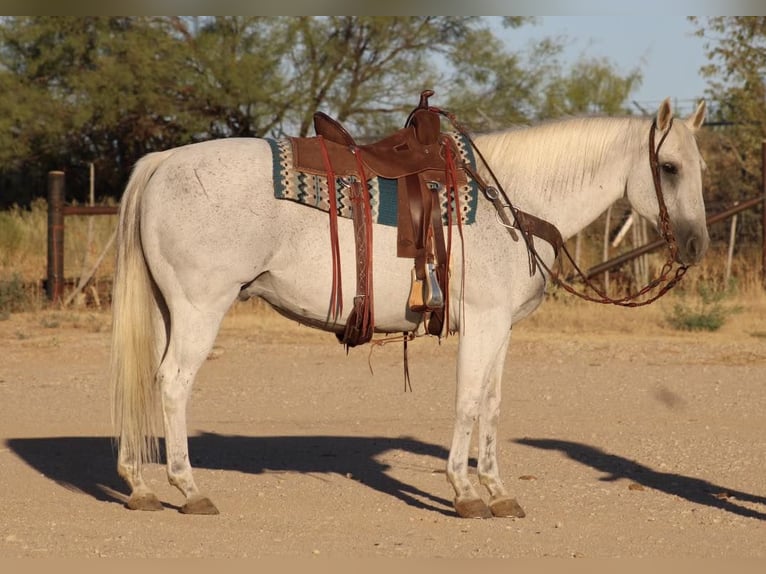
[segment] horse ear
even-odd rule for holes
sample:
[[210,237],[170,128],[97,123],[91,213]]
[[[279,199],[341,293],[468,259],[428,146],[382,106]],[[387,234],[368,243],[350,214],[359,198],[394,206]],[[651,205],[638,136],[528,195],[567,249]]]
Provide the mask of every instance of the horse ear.
[[656,120],[658,131],[663,132],[669,128],[672,117],[672,110],[670,101],[669,97],[661,102],[658,112]]
[[696,132],[703,124],[706,116],[706,104],[704,100],[701,100],[698,105],[696,111],[688,117],[685,121],[685,123],[692,132]]

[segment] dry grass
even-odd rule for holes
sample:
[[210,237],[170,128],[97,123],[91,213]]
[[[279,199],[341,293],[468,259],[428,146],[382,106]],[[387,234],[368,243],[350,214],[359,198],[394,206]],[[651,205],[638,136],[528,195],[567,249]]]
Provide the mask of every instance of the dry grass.
[[[719,332],[728,336],[766,336],[766,293],[762,285],[761,258],[760,249],[752,248],[744,249],[733,258],[729,283],[725,282],[726,245],[714,245],[701,265],[689,269],[679,285],[653,304],[637,308],[624,308],[587,302],[557,289],[551,290],[544,305],[524,323],[523,329],[544,332],[580,333],[593,332],[652,335],[661,335],[678,331],[667,320],[674,315],[676,307],[704,312],[711,312],[712,305],[703,301],[702,293],[715,292],[719,297],[719,306],[725,314],[725,321]],[[657,276],[666,254],[660,253],[650,257],[650,266],[653,276]],[[609,291],[612,296],[626,294]]]
[[[723,326],[716,332],[684,332],[673,329],[667,321],[681,295],[672,294],[648,306],[631,309],[585,302],[568,295],[548,298],[534,314],[515,328],[516,337],[530,339],[556,337],[664,338],[668,337],[701,338],[728,343],[739,340],[766,339],[766,294],[762,291],[758,293],[734,295],[727,299],[728,304],[739,307],[741,311],[729,315]],[[281,316],[260,299],[235,303],[223,322],[223,329],[249,337],[267,337],[271,342],[280,341],[287,342],[299,338],[304,342],[313,340],[319,343],[328,341],[333,335],[301,325]],[[83,329],[87,331],[108,333],[110,326],[109,309],[50,309],[41,306],[13,316],[15,323],[32,326],[42,326],[48,329]]]
[[[673,314],[674,306],[688,299],[672,292],[655,303],[639,308],[624,308],[587,302],[566,295],[565,298],[548,299],[535,314],[520,324],[519,331],[546,334],[586,335],[590,333],[603,335],[632,336],[663,336],[681,333],[670,324],[669,319]],[[721,328],[713,334],[705,332],[694,332],[687,335],[695,337],[717,336],[731,338],[766,337],[766,295],[762,292],[758,294],[739,294],[728,297],[724,302],[731,310]]]
[[[562,292],[552,292],[540,309],[519,327],[519,331],[527,332],[576,334],[590,332],[652,335],[668,334],[674,331],[667,320],[677,305],[698,306],[700,287],[727,292],[722,300],[727,309],[739,308],[739,312],[729,313],[720,333],[729,336],[766,337],[766,295],[761,283],[761,253],[758,247],[743,248],[736,254],[732,266],[732,285],[724,285],[726,245],[714,245],[702,265],[690,270],[679,286],[657,303],[637,309],[627,309],[584,302]],[[37,200],[29,210],[13,209],[0,212],[0,287],[23,284],[27,290],[22,309],[29,311],[49,310],[42,292],[42,279],[46,276],[47,228],[47,206],[45,200]],[[116,216],[83,217],[67,215],[65,235],[65,271],[67,277],[76,279],[83,270],[88,270],[103,252],[116,225]],[[236,303],[225,324],[234,328],[258,328],[273,332],[284,330],[289,323],[261,302]],[[74,302],[82,307],[87,301],[92,313],[94,299],[103,310],[108,310],[108,301],[98,300],[97,293],[99,282],[108,289],[114,267],[113,247],[106,254],[96,274],[92,295]],[[665,261],[662,253],[650,257],[650,268],[656,269]],[[307,335],[318,332],[302,327],[297,331]]]
[[[17,281],[24,285],[26,306],[30,308],[41,308],[45,304],[42,283],[47,273],[47,202],[39,198],[28,210],[16,208],[0,211],[0,282]],[[91,269],[107,245],[117,223],[117,217],[112,215],[95,217],[77,216],[66,216],[64,239],[64,269],[67,278],[76,279]],[[109,280],[114,270],[114,248],[112,247],[106,254],[94,278],[95,284]]]

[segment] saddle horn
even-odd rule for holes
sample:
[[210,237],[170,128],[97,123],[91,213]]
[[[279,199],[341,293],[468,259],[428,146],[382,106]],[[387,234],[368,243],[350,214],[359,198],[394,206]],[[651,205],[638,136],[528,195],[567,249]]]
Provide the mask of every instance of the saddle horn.
[[408,116],[406,121],[403,127],[408,127],[413,124],[413,119],[417,113],[422,110],[428,110],[429,106],[428,99],[436,93],[432,90],[428,89],[421,92],[419,102],[416,108],[413,109]]
[[430,90],[424,90],[420,95],[420,100],[417,108],[428,108],[429,106],[428,102],[428,98],[434,95],[435,91],[428,89]]

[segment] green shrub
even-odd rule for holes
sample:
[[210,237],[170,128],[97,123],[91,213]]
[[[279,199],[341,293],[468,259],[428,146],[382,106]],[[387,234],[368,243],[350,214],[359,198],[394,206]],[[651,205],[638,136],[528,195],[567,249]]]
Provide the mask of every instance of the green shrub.
[[21,278],[18,274],[14,274],[10,279],[0,279],[0,316],[7,318],[9,313],[23,310],[27,305],[29,301],[29,297],[27,293],[23,282]]
[[696,285],[697,297],[689,298],[685,297],[683,302],[675,304],[671,315],[668,319],[668,323],[675,329],[689,331],[715,331],[719,329],[730,315],[741,311],[741,306],[727,305],[723,301],[735,291],[735,286],[733,282],[725,288],[717,288],[709,283],[701,282]]

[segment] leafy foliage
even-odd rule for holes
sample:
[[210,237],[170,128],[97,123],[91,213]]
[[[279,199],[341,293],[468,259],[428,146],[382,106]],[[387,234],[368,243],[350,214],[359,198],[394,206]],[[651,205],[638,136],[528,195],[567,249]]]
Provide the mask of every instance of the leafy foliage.
[[20,311],[26,308],[29,303],[30,297],[25,288],[20,276],[15,274],[8,279],[0,279],[0,320],[7,319],[10,313]]
[[724,289],[716,288],[709,283],[701,282],[697,286],[697,296],[687,301],[675,303],[672,314],[667,321],[674,329],[690,331],[717,331],[731,314],[741,311],[741,307],[728,305],[724,301],[736,291],[733,283]]
[[[698,25],[697,34],[705,39],[705,47],[710,63],[700,71],[709,81],[708,95],[715,104],[707,119],[715,128],[701,139],[701,148],[708,165],[706,181],[707,196],[710,203],[720,202],[726,205],[755,196],[762,183],[762,142],[766,128],[766,23],[766,17],[719,17],[689,18]],[[760,235],[760,214],[743,212],[738,233],[755,241]]]
[[[543,40],[521,55],[506,52],[486,18],[435,16],[407,17],[336,16],[310,17],[225,16],[221,17],[0,17],[0,204],[27,203],[35,196],[44,195],[45,175],[51,169],[67,169],[68,197],[84,200],[89,162],[97,169],[99,195],[118,197],[136,160],[148,152],[213,138],[311,134],[313,112],[319,109],[331,113],[360,135],[378,135],[400,124],[424,88],[437,89],[439,105],[456,112],[474,130],[585,110],[615,113],[641,77],[636,71],[623,77],[606,61],[583,62],[567,75],[557,59],[564,47],[559,41]],[[501,21],[511,29],[535,23],[531,18],[509,17]]]

